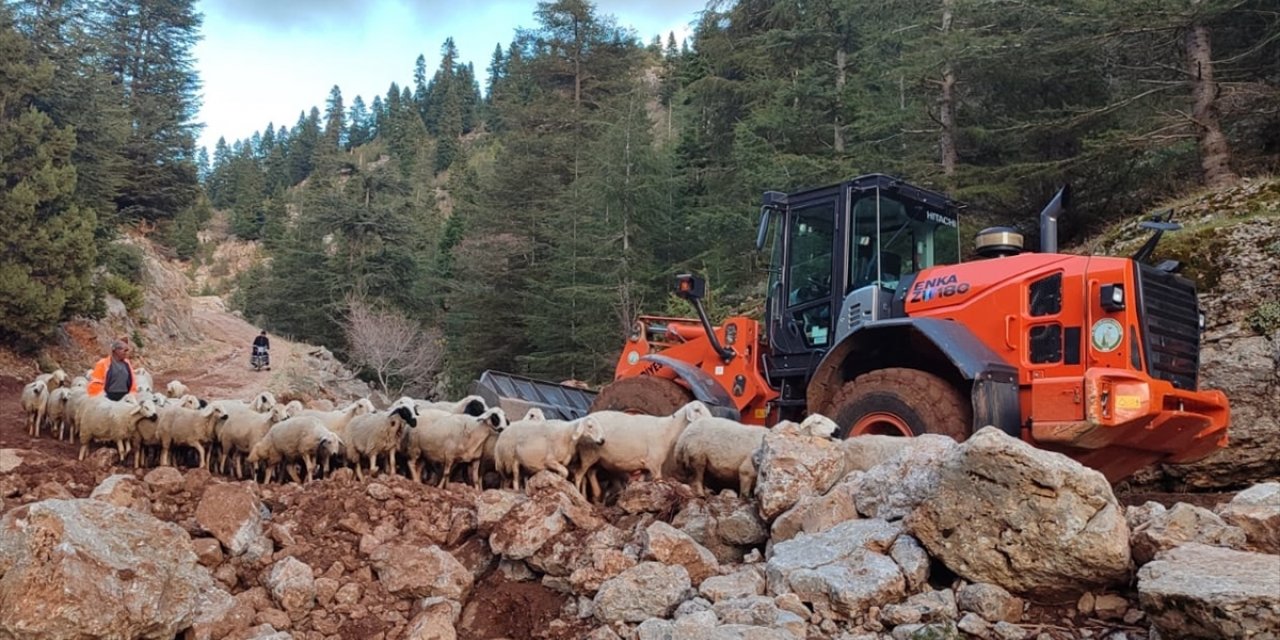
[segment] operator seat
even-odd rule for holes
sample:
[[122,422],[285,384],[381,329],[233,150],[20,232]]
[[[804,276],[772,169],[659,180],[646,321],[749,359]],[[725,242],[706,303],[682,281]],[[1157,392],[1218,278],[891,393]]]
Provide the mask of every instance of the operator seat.
[[901,257],[895,253],[881,251],[876,258],[869,261],[859,278],[859,283],[864,286],[877,281],[877,264],[881,265],[879,279],[883,287],[888,283],[897,283],[901,277],[902,261]]

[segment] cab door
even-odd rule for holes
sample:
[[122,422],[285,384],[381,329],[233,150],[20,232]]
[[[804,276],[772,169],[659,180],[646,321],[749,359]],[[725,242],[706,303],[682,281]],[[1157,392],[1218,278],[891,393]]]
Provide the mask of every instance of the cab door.
[[825,353],[834,338],[833,323],[837,305],[833,292],[844,285],[841,281],[833,288],[833,278],[843,278],[843,271],[836,269],[841,251],[839,216],[839,190],[834,190],[791,205],[785,218],[782,265],[771,284],[769,338],[775,354],[794,354]]

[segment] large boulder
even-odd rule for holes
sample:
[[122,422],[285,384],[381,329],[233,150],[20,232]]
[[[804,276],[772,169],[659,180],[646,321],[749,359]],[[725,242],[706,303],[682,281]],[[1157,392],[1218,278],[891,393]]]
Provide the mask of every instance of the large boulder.
[[1274,638],[1280,628],[1280,556],[1239,551],[1190,543],[1160,554],[1154,561],[1143,566],[1138,573],[1138,589],[1141,608],[1156,628],[1167,638]]
[[1236,495],[1231,502],[1219,506],[1218,513],[1225,521],[1243,530],[1249,546],[1263,553],[1280,554],[1280,482],[1268,482],[1256,485]]
[[719,564],[714,555],[687,534],[659,520],[646,527],[644,538],[644,558],[670,565],[677,564],[685,568],[693,585],[697,586],[707,578],[716,574],[719,568]]
[[[1280,338],[1254,335],[1216,339],[1207,335],[1200,353],[1201,387],[1225,390],[1229,394],[1231,406],[1230,445],[1203,460],[1191,464],[1160,465],[1166,481],[1197,489],[1222,488],[1249,484],[1260,478],[1274,478],[1280,475],[1280,397],[1276,391],[1280,386]],[[1274,268],[1274,258],[1264,255],[1253,267],[1239,269],[1231,268],[1232,256],[1215,256],[1216,260],[1226,259],[1220,290],[1235,292],[1247,306],[1228,305],[1217,312],[1208,301],[1206,313],[1209,317],[1222,317],[1243,309],[1256,307],[1261,278],[1280,280]],[[1229,254],[1256,251],[1276,241],[1240,237]],[[1234,235],[1249,234],[1252,224],[1232,230]],[[1240,295],[1245,289],[1253,289],[1253,295]],[[1267,230],[1271,237],[1280,236],[1275,230]],[[1275,290],[1262,285],[1260,291]]]
[[1123,514],[1105,477],[1060,454],[1041,450],[988,426],[948,453],[939,466],[937,487],[906,519],[907,529],[917,537],[931,555],[957,574],[975,582],[991,582],[1016,593],[1051,596],[1070,594],[1124,580],[1130,572],[1129,531]]
[[237,556],[246,552],[263,538],[264,507],[249,487],[243,484],[218,483],[207,486],[197,506],[195,517],[198,525],[221,542],[231,556]]
[[472,573],[452,555],[435,545],[424,547],[413,545],[391,543],[380,546],[373,551],[370,557],[379,580],[388,592],[406,597],[424,598],[437,596],[462,601],[472,588],[474,580]]
[[1154,516],[1133,530],[1131,538],[1131,548],[1134,561],[1139,565],[1149,562],[1160,552],[1190,542],[1232,548],[1242,548],[1245,544],[1245,534],[1240,528],[1228,525],[1218,516],[1211,511],[1185,503],[1177,503],[1170,509]]
[[907,594],[908,582],[902,569],[890,555],[895,541],[904,536],[901,524],[876,519],[847,521],[816,535],[802,534],[790,540],[774,545],[766,565],[768,592],[772,595],[795,594],[804,602],[829,615],[857,623],[861,622],[870,608],[900,601]]
[[593,609],[596,618],[605,623],[624,622],[641,622],[653,617],[666,618],[689,594],[691,586],[687,571],[680,565],[669,566],[654,562],[644,562],[603,583],[594,598]]
[[8,511],[0,521],[0,635],[28,638],[140,637],[170,638],[204,620],[216,617],[232,605],[231,597],[216,586],[208,571],[199,565],[188,534],[180,528],[143,513],[96,499],[42,501]]
[[764,438],[758,456],[758,477],[755,492],[760,514],[766,521],[770,521],[794,506],[802,497],[825,494],[843,474],[845,465],[842,451],[837,443],[826,438],[772,430]]
[[515,503],[494,527],[488,541],[493,552],[508,559],[519,560],[528,558],[537,552],[547,542],[565,530],[567,523],[558,503],[529,500]]
[[857,510],[864,516],[892,520],[904,518],[923,500],[934,493],[938,482],[942,461],[958,447],[955,439],[945,436],[929,434],[910,439],[912,445],[903,447],[892,457],[868,470],[863,474],[855,497]]

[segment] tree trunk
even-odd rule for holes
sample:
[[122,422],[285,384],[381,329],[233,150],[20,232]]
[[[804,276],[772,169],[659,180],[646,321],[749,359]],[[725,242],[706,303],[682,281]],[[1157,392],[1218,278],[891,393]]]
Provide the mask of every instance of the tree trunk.
[[1186,47],[1188,70],[1191,77],[1191,86],[1193,102],[1192,118],[1196,127],[1204,178],[1207,185],[1214,188],[1228,186],[1236,183],[1240,178],[1231,168],[1232,155],[1229,143],[1222,130],[1216,103],[1218,87],[1215,81],[1209,28],[1201,24],[1194,24],[1186,35]]
[[[955,135],[956,122],[955,111],[955,77],[949,59],[944,62],[942,76],[939,120],[941,125],[940,144],[941,163],[944,176],[950,177],[956,173],[957,155]],[[951,28],[953,0],[943,0],[942,27],[944,42]]]
[[843,153],[845,149],[845,144],[843,136],[843,119],[842,115],[843,105],[843,92],[846,82],[846,73],[847,54],[842,44],[836,51],[836,63],[835,104],[833,146],[836,153]]

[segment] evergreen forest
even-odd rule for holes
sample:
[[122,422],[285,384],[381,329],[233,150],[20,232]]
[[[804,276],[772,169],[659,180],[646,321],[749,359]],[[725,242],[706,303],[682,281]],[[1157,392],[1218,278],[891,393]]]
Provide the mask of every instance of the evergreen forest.
[[761,192],[816,186],[867,173],[888,173],[947,193],[966,204],[965,234],[994,223],[1018,226],[1034,245],[1035,215],[1061,184],[1071,182],[1075,201],[1061,231],[1066,244],[1178,194],[1280,171],[1280,8],[1274,0],[713,0],[697,16],[690,38],[636,33],[586,0],[539,1],[523,27],[484,61],[461,60],[452,38],[413,60],[389,62],[385,95],[346,95],[338,85],[288,123],[267,123],[250,137],[197,149],[200,82],[191,53],[202,26],[195,0],[5,0],[0,3],[0,211],[5,249],[0,258],[0,339],[32,350],[52,338],[59,320],[102,313],[106,293],[128,302],[138,296],[139,257],[114,241],[127,226],[149,229],[181,260],[198,254],[197,233],[215,216],[225,216],[236,237],[259,242],[267,259],[240,277],[232,299],[245,315],[271,331],[347,353],[350,309],[357,304],[409,322],[442,352],[438,375],[425,387],[453,392],[487,368],[554,380],[607,381],[625,336],[639,314],[690,315],[688,306],[670,294],[675,273],[691,271],[707,276],[712,316],[762,311],[766,258],[753,253]]

